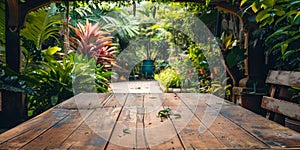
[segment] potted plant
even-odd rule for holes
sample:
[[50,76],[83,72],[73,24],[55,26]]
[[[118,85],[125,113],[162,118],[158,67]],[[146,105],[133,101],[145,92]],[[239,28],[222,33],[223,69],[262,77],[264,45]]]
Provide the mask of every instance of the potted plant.
[[[144,44],[147,46],[142,47],[146,49],[146,54],[142,54],[144,57],[142,63],[142,71],[141,69],[143,76],[144,74],[144,77],[148,79],[150,75],[152,77],[154,73],[154,61],[156,56],[158,52],[156,49],[150,49],[150,45],[151,43],[150,38],[148,41],[147,39],[147,44]],[[145,52],[144,50],[143,53]]]

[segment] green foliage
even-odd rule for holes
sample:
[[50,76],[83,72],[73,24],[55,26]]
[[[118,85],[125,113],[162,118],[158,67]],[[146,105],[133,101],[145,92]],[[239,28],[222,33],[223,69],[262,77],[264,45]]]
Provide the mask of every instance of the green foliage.
[[93,3],[91,1],[87,3],[79,2],[74,2],[72,7],[73,11],[69,13],[72,19],[70,21],[72,26],[77,27],[78,22],[85,24],[86,20],[86,19],[91,22],[95,23],[99,23],[102,28],[102,30],[107,31],[108,31],[115,34],[114,37],[117,42],[119,42],[120,47],[123,51],[128,45],[130,40],[137,36],[139,34],[138,27],[136,24],[135,20],[125,9],[118,7],[117,3],[113,3],[103,2],[97,4]]
[[291,97],[291,101],[296,103],[300,104],[300,87],[291,87],[289,90],[293,96]]
[[278,54],[279,58],[276,63],[276,65],[281,67],[276,69],[287,69],[286,66],[292,66],[288,69],[292,70],[299,67],[300,61],[297,57],[300,53],[300,47],[298,43],[300,42],[300,32],[299,28],[300,22],[300,9],[299,11],[300,4],[300,0],[288,1],[290,0],[281,0],[277,1],[273,0],[264,0],[260,1],[256,0],[243,0],[243,4],[250,5],[254,13],[256,13],[256,21],[260,24],[260,28],[268,28],[268,26],[273,26],[273,30],[268,36],[265,41],[265,42],[270,44],[266,46],[269,47],[269,53]]
[[226,60],[226,64],[227,64],[229,68],[231,68],[235,66],[244,60],[246,57],[244,53],[245,53],[245,49],[241,48],[238,44],[237,46],[238,41],[237,40],[233,40],[233,35],[231,34],[226,36],[226,35],[221,37],[221,43],[220,43],[223,54]]
[[167,119],[171,117],[171,116],[175,116],[175,119],[177,119],[181,118],[181,115],[179,114],[174,114],[171,108],[167,108],[159,111],[157,116],[161,119],[161,122],[163,122],[163,119]]
[[27,68],[24,73],[27,77],[26,81],[27,81],[28,85],[33,88],[36,92],[36,94],[30,95],[29,94],[27,102],[28,112],[28,116],[33,116],[38,114],[44,111],[60,102],[73,96],[72,83],[71,75],[73,68],[74,61],[70,55],[63,57],[61,61],[57,61],[53,55],[59,50],[56,46],[53,48],[49,48],[43,51],[43,55],[46,61],[41,61],[36,64],[31,66]]
[[206,60],[205,54],[204,53],[205,49],[207,49],[210,47],[204,44],[192,44],[190,45],[189,46],[187,51],[188,53],[188,57],[192,60],[193,64],[193,66],[197,68],[198,69],[202,68],[206,70],[208,69],[208,64]]
[[177,72],[176,70],[169,68],[168,68],[164,70],[158,74],[156,74],[154,78],[160,82],[161,82],[161,84],[167,88],[177,88],[181,87],[181,82],[182,78],[180,76]]
[[1,43],[5,43],[5,4],[4,0],[1,0],[0,3],[0,46],[1,44]]
[[[59,14],[55,14],[51,13],[51,10],[47,10],[46,8],[42,8],[35,11],[33,11],[28,14],[27,20],[25,24],[25,28],[21,30],[21,36],[25,37],[27,40],[31,40],[35,42],[33,43],[39,48],[37,49],[42,49],[43,42],[48,39],[51,38],[55,39],[56,42],[59,43],[59,32],[62,28],[61,24],[62,24],[63,17]],[[55,7],[54,5],[50,5],[52,6],[51,8]]]
[[72,79],[74,91],[74,93],[91,92],[99,92],[104,93],[108,92],[109,88],[109,77],[110,77],[112,73],[108,71],[104,71],[104,66],[100,64],[97,65],[95,59],[88,59],[88,57],[84,55],[78,55],[74,53],[72,55],[74,59],[74,67],[72,71]]
[[163,70],[171,66],[169,64],[166,60],[157,60],[155,64],[155,72],[159,72],[158,73]]
[[245,50],[237,46],[235,46],[228,54],[226,57],[226,62],[228,66],[229,67],[231,68],[232,67],[243,61],[246,58],[245,54]]
[[229,99],[231,94],[230,88],[232,87],[231,84],[227,84],[227,82],[229,78],[226,78],[222,81],[221,82],[217,80],[223,79],[221,78],[219,79],[217,79],[211,82],[211,86],[209,90],[209,92],[220,97],[227,99]]

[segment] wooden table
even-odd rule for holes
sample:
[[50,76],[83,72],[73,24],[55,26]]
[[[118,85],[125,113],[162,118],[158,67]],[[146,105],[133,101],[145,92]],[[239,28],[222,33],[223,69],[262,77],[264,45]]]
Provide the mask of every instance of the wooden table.
[[[141,94],[137,93],[133,94],[99,94],[92,93],[88,94],[80,94],[43,113],[40,115],[0,135],[0,149],[15,149],[19,148],[24,149],[130,149],[134,148],[155,149],[245,149],[294,148],[300,148],[300,134],[253,113],[241,107],[209,94],[175,94],[171,93],[157,94]],[[163,119],[163,123],[157,116],[159,111],[170,108],[173,112],[168,119]]]

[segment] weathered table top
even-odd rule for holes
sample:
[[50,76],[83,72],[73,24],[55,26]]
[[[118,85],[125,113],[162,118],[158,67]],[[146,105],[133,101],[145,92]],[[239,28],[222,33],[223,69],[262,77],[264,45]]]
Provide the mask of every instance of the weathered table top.
[[[130,149],[134,148],[155,149],[249,149],[255,148],[259,149],[280,148],[300,148],[300,134],[275,123],[253,113],[239,106],[226,102],[222,99],[209,94],[143,94],[92,94],[80,94],[28,121],[0,135],[0,149],[15,149],[19,148],[24,149]],[[170,108],[172,112],[169,118],[165,119],[161,123],[161,118],[157,117],[159,111]]]

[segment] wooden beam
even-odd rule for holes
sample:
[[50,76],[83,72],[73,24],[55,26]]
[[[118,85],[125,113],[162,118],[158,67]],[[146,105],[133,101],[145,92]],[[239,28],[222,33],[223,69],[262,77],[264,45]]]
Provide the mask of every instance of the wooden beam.
[[[26,20],[27,16],[29,12],[48,5],[52,2],[53,2],[55,1],[45,0],[26,0],[26,2],[24,3],[20,3],[20,14],[19,19],[20,17],[19,21],[21,29],[23,26],[24,28],[24,24]],[[59,0],[55,0],[57,1]]]
[[272,111],[277,113],[282,114],[291,118],[295,119],[300,120],[300,105],[295,103],[293,103],[286,101],[270,97],[266,96],[264,96],[262,100],[262,102],[261,107]]
[[266,80],[266,83],[282,85],[287,86],[293,86],[300,87],[300,72],[288,71],[275,70],[271,70],[270,69],[269,74]]
[[[18,7],[19,9],[18,1],[16,0],[7,0],[6,3],[6,20],[5,35],[6,41],[5,45],[6,51],[6,66],[16,72],[20,72],[21,62],[20,39],[20,30],[18,22],[19,22],[19,14]],[[2,110],[0,114],[1,122],[0,126],[3,127],[8,128],[16,125],[21,122],[24,118],[25,112],[25,105],[23,100],[22,99],[22,95],[21,93],[17,93],[6,91],[4,90],[2,94]],[[11,18],[14,17],[16,18]]]

